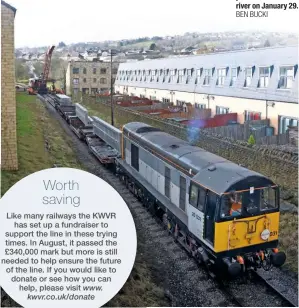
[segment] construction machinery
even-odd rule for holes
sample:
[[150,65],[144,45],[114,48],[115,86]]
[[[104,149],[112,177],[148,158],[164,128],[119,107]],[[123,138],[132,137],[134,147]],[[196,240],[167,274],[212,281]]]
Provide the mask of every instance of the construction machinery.
[[[40,95],[47,94],[50,92],[54,94],[63,94],[63,91],[55,87],[55,80],[48,80],[50,70],[52,55],[55,48],[54,44],[48,50],[45,55],[45,60],[43,72],[39,78],[30,78],[29,82],[28,94],[31,95],[42,94]],[[52,82],[52,89],[49,90],[47,87],[47,82],[50,82],[48,81]]]

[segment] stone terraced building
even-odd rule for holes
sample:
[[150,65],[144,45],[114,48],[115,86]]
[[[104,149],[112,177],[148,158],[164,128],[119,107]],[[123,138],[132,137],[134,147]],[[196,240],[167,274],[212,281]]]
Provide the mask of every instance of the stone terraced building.
[[16,9],[4,1],[1,1],[1,168],[4,170],[18,170],[17,145],[16,120],[16,101],[15,78],[15,67],[14,44],[14,22],[16,11]]

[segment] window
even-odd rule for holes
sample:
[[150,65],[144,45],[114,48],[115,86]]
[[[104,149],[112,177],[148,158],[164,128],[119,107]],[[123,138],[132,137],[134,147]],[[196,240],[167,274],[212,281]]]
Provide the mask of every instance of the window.
[[246,68],[245,71],[245,87],[247,87],[251,85],[252,77],[252,68]]
[[226,69],[217,69],[217,85],[219,86],[223,86],[225,81],[226,73]]
[[199,84],[201,75],[201,71],[199,68],[197,71],[197,81],[196,79],[197,83],[198,84]]
[[179,106],[183,106],[185,102],[185,101],[180,100],[176,100],[176,105]]
[[83,68],[83,74],[86,74],[87,73],[87,69],[85,68]]
[[229,112],[229,108],[218,106],[216,106],[216,114],[228,114]]
[[206,190],[202,188],[197,186],[198,185],[191,184],[190,194],[189,203],[203,213],[205,204],[206,196]]
[[86,83],[86,78],[83,78],[83,82]]
[[205,204],[206,196],[206,190],[200,187],[199,190],[198,203],[198,207],[197,205],[198,210],[202,211],[203,213]]
[[73,80],[73,84],[76,85],[80,84],[79,83],[79,78],[74,78]]
[[107,79],[105,78],[100,78],[100,84],[106,84],[107,83]]
[[204,80],[203,84],[206,85],[210,85],[210,84],[212,77],[212,69],[205,69],[204,72]]
[[89,94],[89,88],[82,88],[82,92],[85,94]]
[[192,184],[191,186],[190,195],[189,203],[193,206],[197,208],[198,198],[198,193],[199,189],[197,185]]
[[236,84],[237,76],[237,68],[232,68],[231,71],[231,82],[230,86],[232,86]]
[[290,89],[292,86],[294,79],[294,68],[293,66],[289,66],[287,67],[280,67],[280,74],[279,85],[278,87],[282,89]]
[[116,68],[112,68],[112,74],[117,74],[118,69]]
[[257,112],[245,110],[245,121],[256,120],[261,120],[261,113],[259,112]]
[[171,82],[174,82],[175,80],[175,70],[171,70],[170,72],[171,76],[170,78]]
[[162,102],[165,103],[170,103],[170,99],[168,98],[162,98]]
[[96,92],[97,94],[97,88],[91,88],[91,93],[95,94]]
[[97,81],[97,79],[95,78],[93,78],[93,82],[96,83]]
[[271,187],[261,190],[260,207],[260,208],[262,211],[267,210],[271,210],[276,208],[277,207],[276,196],[276,190]]
[[196,109],[206,109],[206,104],[203,104],[195,103],[194,106]]
[[187,69],[186,83],[188,84],[192,78],[193,69]]
[[132,167],[138,171],[139,171],[139,148],[133,144],[131,144],[131,163]]
[[170,169],[167,167],[165,167],[165,196],[169,198],[170,198],[170,179],[171,181],[170,174]]
[[242,204],[243,194],[241,193],[233,193],[235,194],[225,195],[221,198],[221,204],[220,217],[222,218],[226,218],[231,217],[240,216],[242,212]]
[[259,87],[262,88],[266,88],[268,86],[270,74],[270,68],[268,67],[262,67],[264,68],[259,68]]
[[179,70],[179,73],[178,82],[181,83],[183,82],[184,72],[184,70]]
[[100,74],[106,74],[107,72],[106,68],[101,68],[100,70]]
[[297,118],[293,118],[281,116],[279,118],[279,133],[282,134],[286,133],[288,129],[289,125],[291,127],[298,126],[298,120]]
[[96,68],[93,68],[93,74],[96,74]]
[[73,74],[79,74],[79,68],[73,68]]
[[151,73],[151,77],[150,81],[154,81],[154,79],[156,75],[156,71],[154,70],[152,70]]

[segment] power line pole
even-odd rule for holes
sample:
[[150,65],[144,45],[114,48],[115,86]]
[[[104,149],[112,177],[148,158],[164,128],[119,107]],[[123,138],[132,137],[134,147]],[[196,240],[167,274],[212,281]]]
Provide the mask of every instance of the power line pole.
[[110,58],[110,72],[111,76],[110,81],[111,82],[110,89],[111,106],[111,125],[114,126],[114,122],[113,105],[113,79],[112,75],[113,77],[112,70],[112,48],[110,51],[111,60]]

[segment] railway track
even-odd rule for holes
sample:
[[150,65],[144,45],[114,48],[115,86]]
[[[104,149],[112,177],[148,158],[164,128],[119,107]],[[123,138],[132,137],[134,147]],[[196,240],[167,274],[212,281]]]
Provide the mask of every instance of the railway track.
[[[44,98],[50,111],[59,121],[63,127],[66,133],[73,136],[72,140],[76,151],[84,152],[82,163],[93,173],[100,177],[114,187],[123,198],[130,209],[134,218],[137,230],[146,235],[143,240],[159,255],[154,256],[156,262],[165,266],[170,270],[163,273],[159,273],[168,283],[170,291],[167,292],[175,306],[198,306],[199,301],[201,306],[240,306],[247,307],[254,306],[285,307],[298,306],[297,289],[289,293],[290,283],[281,285],[275,284],[273,278],[262,276],[259,272],[254,275],[254,278],[246,282],[238,279],[230,282],[218,281],[210,277],[209,273],[185,252],[182,248],[179,243],[175,243],[173,238],[169,236],[169,232],[164,227],[160,219],[152,216],[138,199],[129,190],[119,177],[116,176],[113,171],[99,164],[88,151],[86,146],[73,133],[67,124],[55,109],[55,105],[52,95],[46,95]],[[294,288],[294,282],[291,282],[292,288]],[[287,280],[286,276],[283,281]],[[153,252],[149,250],[149,254]]]

